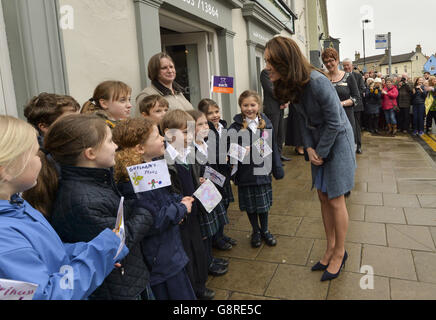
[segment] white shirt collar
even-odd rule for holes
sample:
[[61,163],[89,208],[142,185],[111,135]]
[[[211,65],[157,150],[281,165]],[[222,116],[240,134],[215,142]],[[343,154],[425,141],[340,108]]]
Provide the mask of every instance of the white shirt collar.
[[248,122],[248,127],[253,131],[251,132],[256,133],[257,130],[259,125],[259,119],[257,116],[256,118],[251,120],[249,119],[245,120]]
[[218,123],[218,126],[217,131],[219,135],[220,138],[222,134],[222,129],[225,127],[220,123]]
[[204,139],[202,144],[198,144],[194,141],[193,143],[196,148],[203,154],[207,157],[208,155],[208,146],[204,141]]
[[177,158],[184,163],[187,163],[187,158],[190,152],[191,152],[191,148],[189,145],[186,149],[185,147],[183,154],[180,154],[169,142],[167,145],[166,151],[171,158],[171,160],[175,160]]

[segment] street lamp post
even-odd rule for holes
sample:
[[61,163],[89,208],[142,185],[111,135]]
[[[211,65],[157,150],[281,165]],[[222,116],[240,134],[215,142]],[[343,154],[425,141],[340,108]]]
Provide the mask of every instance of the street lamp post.
[[364,19],[366,20],[362,20],[363,39],[363,45],[364,61],[364,66],[363,70],[364,72],[368,71],[366,69],[366,60],[365,43],[365,25],[366,23],[370,23],[372,21],[368,19]]

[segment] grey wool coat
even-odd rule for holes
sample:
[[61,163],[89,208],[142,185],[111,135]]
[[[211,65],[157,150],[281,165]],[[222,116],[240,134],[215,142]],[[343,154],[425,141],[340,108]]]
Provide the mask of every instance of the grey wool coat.
[[[353,131],[344,109],[334,88],[329,79],[317,70],[311,71],[310,81],[306,86],[300,99],[299,103],[293,103],[300,119],[300,128],[305,149],[312,147],[324,161],[324,179],[327,189],[328,198],[333,199],[350,192],[354,186],[354,179],[356,167],[355,145]],[[320,167],[316,166],[312,164],[312,189],[315,184],[315,179]]]

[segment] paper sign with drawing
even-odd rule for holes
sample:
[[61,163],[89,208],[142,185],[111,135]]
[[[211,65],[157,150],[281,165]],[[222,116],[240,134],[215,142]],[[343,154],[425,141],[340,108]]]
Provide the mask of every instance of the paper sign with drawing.
[[167,164],[165,160],[159,160],[151,162],[133,166],[127,168],[131,182],[133,186],[135,193],[145,192],[165,187],[171,185],[171,181],[169,173]]
[[209,179],[210,180],[217,185],[218,185],[221,187],[223,187],[226,179],[225,176],[218,172],[212,168],[208,166],[205,167],[205,172],[203,176],[205,179]]
[[118,250],[114,259],[116,259],[121,252],[124,246],[125,246],[125,242],[126,236],[124,222],[123,207],[124,197],[121,197],[121,198],[117,214],[117,218],[115,227],[116,233],[120,238],[121,240]]
[[197,190],[194,194],[194,195],[202,204],[209,214],[218,204],[222,199],[222,197],[220,193],[215,186],[210,180],[206,180]]

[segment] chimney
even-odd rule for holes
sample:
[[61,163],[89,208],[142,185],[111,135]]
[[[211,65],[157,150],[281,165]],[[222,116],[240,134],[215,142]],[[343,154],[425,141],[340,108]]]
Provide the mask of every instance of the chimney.
[[359,60],[360,58],[360,53],[359,52],[355,52],[355,61]]
[[422,48],[420,44],[419,43],[416,47],[416,51],[415,49],[416,53],[422,53]]

